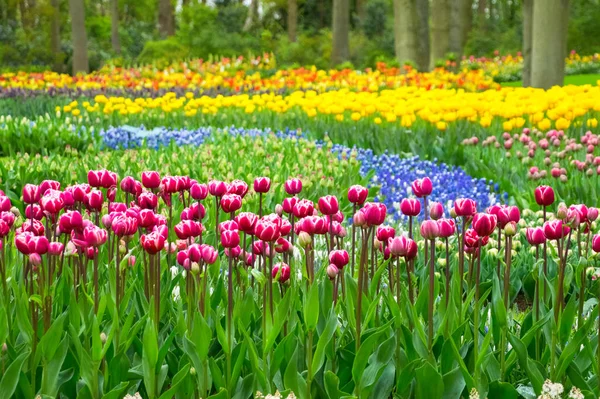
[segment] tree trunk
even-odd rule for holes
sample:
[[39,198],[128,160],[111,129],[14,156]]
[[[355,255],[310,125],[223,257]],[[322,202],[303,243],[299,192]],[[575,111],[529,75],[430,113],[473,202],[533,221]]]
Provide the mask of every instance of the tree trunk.
[[111,2],[110,7],[111,5],[111,37],[112,47],[115,54],[120,55],[121,53],[121,48],[119,34],[119,17],[118,4],[118,0],[110,0]]
[[416,64],[419,71],[425,71],[429,70],[430,58],[430,42],[429,19],[429,0],[416,0],[417,26],[417,30],[418,34],[417,39],[418,43]]
[[349,59],[349,0],[333,0],[333,27],[332,31],[333,37],[333,44],[331,58],[331,63],[333,67]]
[[162,38],[164,39],[170,36],[174,35],[174,17],[173,6],[170,0],[159,0],[159,16],[158,20],[159,24],[159,32]]
[[531,84],[531,73],[532,39],[533,10],[533,0],[523,0],[523,54],[522,52],[523,60],[523,66],[522,79],[524,87],[529,87]]
[[60,38],[60,15],[59,0],[51,0],[52,12],[50,23],[51,23],[51,30],[50,35],[51,49],[53,56],[53,67],[54,71],[59,72],[62,70],[62,60]]
[[297,36],[297,13],[298,9],[297,4],[297,0],[288,0],[287,4],[288,6],[287,24],[287,28],[288,38],[290,42],[296,42]]
[[463,25],[461,31],[461,48],[464,53],[464,48],[468,40],[472,27],[473,23],[472,19],[473,19],[473,0],[462,0],[461,8],[460,10],[461,16],[461,20]]
[[19,3],[19,9],[20,13],[21,25],[24,30],[28,30],[29,26],[29,21],[26,0],[20,0]]
[[74,75],[80,72],[88,73],[89,69],[87,47],[87,38],[85,24],[85,9],[84,0],[69,0],[69,8],[71,20],[73,51],[73,58],[72,63]]
[[478,0],[477,15],[477,23],[480,29],[485,29],[487,24],[487,17],[486,13],[487,5],[487,1],[485,0]]
[[355,3],[356,8],[356,12],[358,17],[359,24],[362,30],[362,24],[365,20],[365,4],[366,0],[356,0],[356,5]]
[[393,0],[394,12],[394,28],[395,50],[397,60],[402,65],[409,61],[413,62],[417,62],[417,13],[415,0]]
[[463,25],[461,9],[462,7],[462,3],[466,0],[451,0],[449,5],[450,9],[449,37],[449,43],[448,47],[449,51],[453,53],[458,57],[462,54],[462,35]]
[[432,69],[438,60],[444,59],[449,49],[449,17],[450,13],[449,0],[432,0],[431,31],[431,52],[430,65]]
[[255,26],[258,18],[258,0],[251,0],[250,6],[248,10],[248,14],[243,28],[245,30],[243,31],[248,31],[253,27]]
[[568,0],[547,0],[543,1],[535,0],[533,6],[532,48],[531,67],[531,85],[535,87],[547,89],[555,85],[562,85],[564,81],[564,76],[566,45],[566,40],[565,36],[567,28],[567,19],[565,16],[568,12]]

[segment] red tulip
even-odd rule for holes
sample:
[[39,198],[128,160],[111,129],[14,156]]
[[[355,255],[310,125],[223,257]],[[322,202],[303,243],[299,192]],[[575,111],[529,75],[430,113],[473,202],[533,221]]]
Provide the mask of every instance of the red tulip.
[[178,223],[174,228],[174,230],[178,238],[182,240],[187,240],[187,239],[199,236],[201,234],[202,230],[200,223],[193,221],[189,220],[185,220]]
[[552,221],[547,221],[543,226],[543,230],[545,235],[548,240],[558,240],[569,234],[570,228],[563,224],[563,220],[554,220]]
[[327,267],[326,271],[328,276],[331,280],[334,280],[337,276],[339,272],[339,270],[335,265],[331,264]]
[[287,236],[291,231],[291,227],[292,229],[291,223],[286,219],[281,219],[280,228],[280,234],[283,236]]
[[111,228],[114,234],[119,237],[130,236],[136,233],[138,228],[138,219],[133,217],[123,214],[121,215],[117,215],[111,222]]
[[327,195],[318,199],[318,203],[319,209],[323,215],[333,215],[339,211],[339,206],[338,201],[336,197],[331,195]]
[[84,238],[88,245],[87,246],[97,247],[103,245],[107,240],[107,231],[96,226],[87,226],[83,231]]
[[83,227],[83,219],[81,215],[78,211],[67,211],[60,216],[58,224],[59,224],[59,229],[61,233],[69,234],[74,230],[81,230]]
[[349,188],[348,193],[348,198],[349,202],[354,203],[352,204],[360,205],[364,204],[368,196],[368,189],[362,186],[358,185],[354,185]]
[[176,259],[178,264],[184,268],[185,270],[189,270],[191,265],[189,257],[187,251],[179,251],[177,254]]
[[587,219],[588,217],[589,222],[593,222],[598,218],[599,214],[598,208],[593,207],[589,207],[591,208],[588,208],[588,214]]
[[421,210],[421,204],[419,200],[412,198],[406,198],[401,201],[400,205],[400,209],[403,214],[407,216],[410,216],[414,217],[419,215]]
[[214,264],[218,256],[218,253],[214,247],[205,244],[201,246],[201,248],[202,258],[205,263],[210,264]]
[[280,236],[280,227],[278,224],[268,221],[263,218],[256,223],[255,229],[255,233],[256,237],[263,241],[270,242],[276,241]]
[[12,206],[10,199],[6,196],[0,196],[0,212],[9,212]]
[[432,240],[439,236],[439,229],[438,224],[436,221],[432,220],[425,220],[421,225],[420,229],[421,235],[421,236],[427,240]]
[[26,207],[25,211],[25,215],[27,219],[30,219],[41,220],[44,216],[42,208],[39,205],[35,204],[31,204]]
[[54,256],[59,256],[63,254],[64,249],[64,245],[60,242],[50,242],[48,248],[48,253]]
[[538,205],[543,206],[549,206],[553,204],[555,200],[555,196],[554,191],[550,186],[543,186],[543,185],[536,188],[534,192],[536,201]]
[[18,234],[15,235],[14,243],[18,251],[25,255],[29,255],[31,253],[29,249],[29,242],[34,236],[34,234],[30,232],[25,231],[25,232]]
[[23,196],[23,199],[24,203],[29,204],[33,204],[39,202],[39,201],[41,197],[40,190],[38,186],[31,184],[26,184],[23,188],[22,192]]
[[15,215],[11,212],[0,212],[0,220],[2,220],[10,227],[12,227],[14,223],[15,219]]
[[198,244],[193,244],[188,247],[186,252],[189,258],[192,262],[199,262],[202,258],[202,247]]
[[270,189],[271,182],[269,178],[267,177],[257,177],[254,181],[254,191],[258,193],[267,193]]
[[154,193],[148,192],[143,192],[138,196],[137,201],[139,206],[144,209],[155,209],[158,205],[158,198]]
[[372,226],[381,225],[385,221],[386,213],[387,209],[385,205],[381,203],[365,203],[364,207],[360,211],[364,213],[365,221],[368,226]]
[[40,203],[42,210],[48,214],[55,215],[59,213],[63,209],[64,205],[64,202],[60,195],[45,195],[41,198]]
[[340,270],[349,263],[349,255],[347,251],[345,250],[334,250],[330,252],[329,256],[329,260],[330,264],[333,264]]
[[292,178],[287,180],[284,184],[284,188],[287,194],[292,196],[295,195],[299,194],[302,190],[302,182],[300,179],[296,178]]
[[413,240],[404,236],[400,236],[394,237],[388,239],[387,246],[390,250],[391,255],[396,257],[401,256],[406,256],[408,252],[409,248],[409,242]]
[[140,238],[140,242],[143,249],[148,253],[152,255],[156,254],[163,250],[165,246],[165,240],[166,240],[165,236],[161,234],[158,230],[155,230],[150,233],[142,235]]
[[491,215],[486,213],[477,213],[473,218],[472,226],[475,231],[479,236],[483,237],[491,235],[494,231],[496,227],[497,223],[497,218],[495,215]]
[[225,221],[219,224],[218,229],[219,227],[219,232],[221,233],[224,231],[231,230],[235,230],[235,231],[239,230],[239,227],[236,221],[235,220],[231,220],[229,221]]
[[386,243],[390,238],[394,237],[396,233],[395,229],[390,226],[379,226],[376,230],[376,238],[380,241]]
[[226,194],[221,197],[220,204],[224,212],[229,213],[235,212],[241,208],[242,204],[242,196],[235,194]]
[[118,212],[126,212],[127,210],[127,205],[123,203],[119,202],[111,202],[108,207],[108,209],[109,213]]
[[533,228],[527,228],[526,233],[526,237],[529,244],[535,246],[543,244],[546,240],[546,235],[545,237],[544,230],[540,227],[537,227]]
[[599,253],[600,251],[600,234],[597,234],[593,236],[592,241],[592,248],[594,252]]
[[421,179],[417,179],[412,183],[411,187],[414,195],[420,198],[425,197],[431,195],[432,191],[432,184],[431,180],[427,177]]
[[208,193],[208,186],[205,184],[193,183],[190,188],[190,194],[193,199],[197,201],[203,200],[207,197]]
[[415,241],[411,239],[408,239],[408,245],[407,243],[408,250],[405,256],[406,260],[409,261],[413,259],[417,256],[418,250],[418,249],[417,245]]
[[443,238],[448,238],[452,236],[456,232],[456,228],[455,223],[453,219],[439,219],[437,221],[439,229],[439,236]]
[[314,209],[314,205],[313,202],[305,199],[301,199],[303,200],[299,200],[294,206],[293,209],[293,213],[296,218],[300,219],[313,214]]
[[87,208],[91,210],[98,211],[102,209],[103,200],[103,196],[102,191],[96,189],[92,189],[85,197],[84,202]]
[[141,182],[144,187],[148,189],[156,189],[160,186],[161,182],[160,176],[158,172],[154,171],[144,171],[146,172],[142,172],[141,178]]
[[40,236],[40,235],[44,235],[45,231],[44,225],[39,221],[34,219],[34,220],[25,220],[19,229],[17,229],[17,233],[26,231],[31,232],[35,235]]
[[290,242],[286,239],[282,237],[279,237],[276,242],[275,249],[276,253],[289,253],[291,252],[293,247],[292,246]]
[[50,189],[55,190],[60,190],[60,184],[58,181],[50,180],[45,180],[41,182],[39,186],[40,194],[42,197],[46,192],[46,191]]
[[289,265],[288,265],[284,263],[278,263],[273,266],[272,273],[272,277],[276,280],[278,275],[278,281],[283,284],[284,283],[289,280],[291,272],[290,269]]
[[226,230],[221,233],[221,245],[226,248],[233,248],[239,245],[240,241],[240,239],[239,234],[237,230]]
[[288,197],[284,199],[282,203],[282,208],[285,213],[290,214],[293,212],[294,205],[295,206],[298,201],[297,197]]
[[91,187],[87,184],[79,184],[69,187],[67,187],[66,191],[70,191],[72,195],[75,202],[81,203],[85,203],[85,198],[87,194],[91,191]]
[[237,258],[240,256],[241,252],[241,248],[239,245],[232,248],[225,248],[224,252],[227,257]]
[[429,209],[430,217],[431,219],[436,220],[441,219],[444,215],[444,209],[441,203],[437,202],[432,202],[430,206],[430,211]]
[[457,216],[469,217],[474,215],[477,213],[476,202],[471,199],[467,198],[462,198],[456,200],[454,204],[454,209]]
[[258,216],[256,214],[249,212],[243,212],[238,214],[236,218],[237,223],[240,231],[250,234],[253,234],[255,225],[258,220]]
[[[4,220],[0,219],[0,238],[6,237],[9,234],[10,230],[10,226]],[[2,242],[1,240],[0,242]]]
[[588,214],[589,210],[585,204],[580,204],[576,205],[573,205],[568,208],[571,209],[576,210],[579,215],[580,224],[581,223],[586,223],[588,219]]
[[136,183],[135,179],[131,176],[125,176],[121,181],[120,186],[122,191],[126,193],[133,194],[135,194],[135,183]]
[[248,184],[243,181],[239,180],[233,180],[230,185],[228,192],[231,194],[236,194],[242,198],[246,195],[249,189]]
[[224,182],[216,180],[211,180],[208,184],[208,191],[211,195],[216,197],[220,197],[226,194],[228,190],[228,185]]
[[473,229],[469,229],[465,232],[465,236],[464,238],[465,242],[465,246],[468,248],[476,248],[480,246],[480,243],[482,247],[483,246],[487,245],[487,244],[489,240],[489,236],[479,236],[475,230]]

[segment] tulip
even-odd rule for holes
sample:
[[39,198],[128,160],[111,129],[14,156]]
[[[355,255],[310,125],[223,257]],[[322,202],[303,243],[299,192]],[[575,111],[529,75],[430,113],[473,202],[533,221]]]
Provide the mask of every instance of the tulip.
[[368,226],[376,226],[382,224],[385,220],[387,209],[385,205],[381,203],[365,203],[364,207],[360,211],[364,213],[365,221]]
[[326,196],[319,198],[318,204],[320,212],[326,215],[331,215],[336,214],[339,210],[339,206],[337,198],[335,196],[327,195]]
[[214,264],[218,256],[218,254],[217,250],[213,247],[205,244],[206,245],[201,246],[201,252],[203,261],[208,264]]
[[140,238],[140,242],[142,247],[145,251],[151,255],[154,255],[160,252],[165,247],[165,243],[166,239],[164,235],[160,234],[160,232],[155,230],[150,233],[142,235]]
[[9,228],[12,227],[15,221],[15,214],[12,212],[0,212],[0,220],[4,221],[7,224]]
[[497,219],[495,215],[491,215],[486,213],[477,213],[473,218],[472,226],[475,231],[479,236],[483,237],[490,236],[496,228],[497,223]]
[[[59,196],[51,195],[45,195],[41,198],[40,203],[42,210],[48,214],[56,216],[64,207],[64,203],[63,199]],[[2,208],[0,203],[0,209]],[[1,198],[0,201],[1,203]]]
[[237,258],[240,256],[241,252],[241,248],[239,245],[232,248],[225,248],[224,252],[227,257],[233,258]]
[[26,207],[25,211],[25,215],[27,219],[31,219],[40,220],[42,219],[44,214],[42,209],[39,205],[35,204],[31,204]]
[[[10,230],[10,226],[4,220],[0,219],[0,238],[6,237],[9,234]],[[2,242],[1,239],[0,242]]]
[[181,251],[177,253],[176,259],[177,263],[185,269],[188,270],[190,269],[190,259],[189,259],[187,251]]
[[275,249],[277,253],[292,253],[293,249],[292,244],[286,239],[282,237],[281,237],[277,239]]
[[60,216],[58,224],[59,224],[59,232],[69,234],[74,230],[79,230],[83,228],[83,219],[81,215],[78,211],[67,211]]
[[85,196],[84,201],[85,204],[88,209],[98,212],[102,209],[103,199],[103,195],[101,190],[93,189]]
[[335,265],[337,269],[342,270],[344,266],[346,266],[349,262],[349,255],[347,251],[343,250],[334,250],[330,252],[329,257],[329,263]]
[[417,179],[412,183],[411,187],[414,195],[420,198],[425,197],[431,195],[432,191],[432,184],[431,180],[427,177],[421,179]]
[[300,219],[313,214],[314,206],[313,202],[305,199],[301,199],[303,200],[299,200],[294,206],[293,209],[293,213],[296,218]]
[[280,226],[275,223],[262,219],[257,222],[255,229],[255,233],[256,237],[263,241],[267,242],[271,242],[275,241],[279,238],[280,234]]
[[385,243],[396,234],[395,229],[390,226],[379,226],[376,230],[376,238],[380,241]]
[[221,197],[220,205],[224,212],[231,213],[235,212],[241,208],[242,204],[242,197],[237,194],[226,194]]
[[290,222],[286,219],[281,219],[280,228],[280,233],[282,236],[286,236],[291,232],[292,226]]
[[226,248],[233,248],[239,245],[240,241],[240,239],[239,234],[237,230],[226,230],[221,233],[221,245]]
[[46,191],[50,189],[55,190],[60,190],[60,184],[58,181],[50,180],[45,180],[40,183],[39,188],[40,195],[43,196],[46,192]]
[[537,227],[533,228],[527,228],[526,233],[526,238],[530,245],[535,246],[543,244],[546,240],[546,235],[545,237],[544,230],[540,227]]
[[258,216],[256,214],[249,212],[243,212],[238,214],[236,218],[237,223],[240,231],[250,234],[253,234],[255,226],[258,220]]
[[12,206],[10,199],[6,196],[0,196],[0,212],[9,212]]
[[138,196],[137,201],[139,206],[144,209],[155,209],[158,205],[158,198],[154,193],[148,192],[143,192]]
[[364,204],[368,196],[368,189],[362,186],[358,185],[354,185],[349,188],[348,193],[348,201],[356,205],[360,205]]
[[131,176],[126,176],[121,180],[120,187],[123,192],[130,194],[135,194],[135,183],[136,183],[135,179]]
[[83,231],[83,235],[84,239],[87,243],[87,246],[97,247],[103,245],[107,240],[107,231],[96,226],[92,225],[87,227]]
[[544,234],[548,240],[559,240],[569,234],[570,228],[563,224],[563,220],[555,220],[546,222],[543,226],[543,230]]
[[117,202],[112,202],[109,204],[108,211],[109,213],[118,212],[126,212],[127,210],[127,206],[125,203]]
[[588,213],[587,217],[589,222],[593,222],[598,218],[599,214],[598,208],[593,207],[589,207],[591,208],[588,208]]
[[160,186],[161,182],[160,176],[158,172],[154,171],[145,171],[144,173],[143,171],[141,178],[141,182],[144,187],[148,189],[156,189]]
[[[408,252],[409,241],[413,241],[411,239],[404,236],[400,236],[396,237],[392,237],[388,239],[387,246],[390,250],[391,255],[397,257],[402,256],[406,256]],[[330,263],[332,263],[331,261],[330,259]]]
[[199,201],[203,200],[207,197],[208,193],[208,186],[205,184],[193,183],[190,188],[190,194],[193,199],[197,201]]
[[517,231],[517,225],[513,220],[505,225],[504,230],[506,236],[511,237],[515,235]]
[[249,189],[248,184],[243,181],[239,180],[233,180],[230,185],[228,192],[231,194],[236,194],[242,198],[246,195]]
[[438,220],[444,216],[444,209],[441,203],[437,202],[432,202],[430,206],[430,218],[434,220]]
[[300,179],[296,178],[292,178],[287,180],[284,184],[284,188],[287,194],[293,196],[299,194],[302,190],[302,182]]
[[475,215],[477,213],[476,204],[472,199],[466,198],[462,198],[456,200],[454,204],[454,209],[457,216],[467,217]]
[[327,274],[330,279],[330,280],[334,280],[337,276],[339,272],[339,270],[334,264],[330,264],[327,268],[326,270]]
[[257,177],[254,181],[253,187],[255,192],[260,193],[266,193],[270,190],[271,182],[269,178],[267,177]]
[[218,228],[220,233],[227,230],[239,230],[239,226],[237,222],[234,220],[229,220],[231,221],[226,221],[219,224]]
[[295,206],[298,201],[297,197],[288,197],[283,200],[282,205],[283,211],[288,214],[292,214],[294,206]]
[[27,231],[31,232],[35,235],[39,236],[44,234],[45,230],[44,225],[39,221],[34,219],[32,220],[26,220],[17,231],[18,233]]
[[553,204],[555,200],[555,196],[554,191],[550,186],[542,186],[537,187],[534,192],[536,201],[538,205],[543,206],[549,206]]
[[49,242],[45,236],[30,236],[27,242],[29,254],[37,253],[35,254],[43,255],[47,253],[49,248]]
[[479,236],[474,229],[469,229],[465,231],[465,236],[464,238],[466,247],[471,249],[476,248],[487,245],[489,240],[489,236]]
[[592,250],[597,253],[600,253],[600,234],[597,234],[593,236],[592,241]]
[[211,180],[208,184],[208,192],[213,196],[217,197],[221,197],[227,193],[228,189],[228,185],[224,182],[216,180]]
[[41,196],[39,187],[35,185],[31,184],[25,184],[22,191],[23,197],[23,202],[27,204],[32,204],[36,203],[40,200]]
[[419,215],[421,210],[421,204],[419,200],[412,198],[406,198],[401,201],[400,205],[400,209],[403,214],[407,216],[414,217]]
[[182,221],[177,224],[174,228],[174,230],[178,238],[182,240],[186,240],[190,238],[196,237],[200,235],[202,230],[199,223],[194,221],[186,220],[187,221]]
[[456,231],[456,228],[455,223],[453,219],[440,219],[438,220],[437,220],[439,231],[439,236],[443,238],[448,238],[452,236]]
[[138,219],[123,214],[115,217],[111,222],[111,228],[114,234],[119,237],[130,236],[136,233],[138,228]]
[[421,236],[427,240],[432,240],[439,236],[439,230],[438,223],[435,221],[431,220],[427,220],[422,223],[420,228]]
[[50,242],[48,246],[48,252],[50,255],[57,256],[61,256],[63,253],[64,249],[64,245],[60,242]]
[[283,284],[289,280],[291,273],[290,266],[284,263],[278,263],[273,266],[272,273],[272,277],[276,280],[278,275],[278,281]]

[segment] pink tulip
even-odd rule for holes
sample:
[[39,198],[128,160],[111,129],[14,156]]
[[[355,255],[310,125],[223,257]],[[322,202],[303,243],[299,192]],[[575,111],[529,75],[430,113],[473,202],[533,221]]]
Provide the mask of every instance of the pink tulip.
[[467,217],[475,215],[477,211],[476,207],[476,203],[472,199],[466,198],[462,198],[456,200],[454,204],[454,209],[457,216]]
[[270,190],[271,182],[269,178],[267,177],[257,177],[254,181],[253,187],[255,192],[260,193],[266,193]]
[[427,240],[432,240],[439,236],[439,229],[438,224],[436,221],[432,220],[425,220],[421,225],[420,229],[421,235],[421,236]]
[[555,200],[555,196],[554,191],[550,186],[540,186],[535,189],[534,193],[535,195],[535,199],[538,205],[543,206],[549,206],[553,204]]
[[145,171],[144,173],[143,171],[141,178],[141,182],[144,187],[148,189],[157,189],[160,185],[161,181],[159,173],[155,171]]
[[349,263],[349,255],[347,251],[343,250],[334,250],[330,252],[329,256],[329,260],[330,264],[333,264],[340,270]]
[[239,245],[240,241],[240,239],[239,234],[237,230],[226,230],[221,233],[221,245],[226,248],[233,248]]
[[224,212],[229,213],[235,212],[241,208],[242,204],[242,197],[237,194],[226,194],[221,197],[220,204]]
[[352,204],[360,205],[364,204],[368,196],[368,189],[362,186],[358,185],[354,185],[349,188],[348,193],[348,198],[349,202],[354,203]]
[[302,190],[302,182],[300,179],[296,178],[292,178],[287,180],[284,184],[284,188],[287,194],[292,196],[295,195],[299,194]]
[[421,179],[417,179],[412,183],[411,187],[414,195],[420,198],[425,197],[431,195],[433,189],[431,180],[427,177]]
[[414,217],[419,215],[421,210],[421,204],[419,200],[412,198],[406,198],[401,201],[400,205],[400,209],[403,214],[407,216],[410,216]]

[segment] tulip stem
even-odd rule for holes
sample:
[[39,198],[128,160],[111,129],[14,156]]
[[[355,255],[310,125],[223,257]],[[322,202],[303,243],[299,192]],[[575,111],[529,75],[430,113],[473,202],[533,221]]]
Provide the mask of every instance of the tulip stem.
[[[356,236],[356,226],[353,219],[352,227],[352,246],[351,252],[352,250],[351,261],[351,270],[352,276],[354,276],[355,268],[355,258]],[[354,215],[356,215],[357,207],[356,203],[353,203],[353,217],[354,219]]]
[[430,257],[429,262],[429,292],[428,315],[428,328],[429,336],[428,334],[429,352],[431,357],[433,358],[433,340],[434,328],[433,324],[434,292],[435,288],[434,284],[435,280],[435,239],[431,239]]
[[458,303],[459,309],[459,324],[462,324],[462,320],[463,292],[464,268],[464,250],[465,236],[466,218],[462,215],[462,226],[459,237],[459,271],[459,299]]
[[233,343],[232,342],[233,333],[232,328],[233,306],[233,286],[232,282],[233,264],[233,259],[230,248],[228,259],[228,301],[227,324],[227,337],[228,343],[227,364],[226,386],[230,389],[230,380],[232,372],[231,364],[232,348]]
[[479,349],[478,345],[479,343],[479,303],[480,291],[479,287],[480,277],[481,257],[482,239],[478,237],[477,256],[477,266],[475,274],[475,287],[474,322],[474,351],[473,349],[474,356],[474,360],[475,368],[474,373],[476,386],[478,386],[479,376],[479,368],[477,365]]
[[[98,258],[99,254],[96,253],[94,257],[93,268],[94,290],[94,313],[97,314],[99,305],[99,293],[98,262]],[[94,251],[97,249],[93,247]]]
[[[450,272],[449,251],[449,246],[448,237],[445,237],[445,244],[446,266],[446,308],[447,308],[449,304],[450,294],[450,279],[451,277]],[[448,311],[448,309],[445,310]]]
[[[498,254],[500,254],[501,250],[502,228],[498,227],[498,242],[497,246],[498,250]],[[500,255],[499,257],[498,255],[497,264],[497,274],[499,280],[501,277]],[[506,249],[505,247],[505,251],[506,253]]]
[[[535,293],[535,315],[536,313],[535,320],[536,322],[540,320],[540,282],[541,274],[539,269],[539,265],[535,267],[537,267],[537,275]],[[540,334],[539,329],[536,335],[536,360],[540,360]],[[539,245],[535,245],[536,252],[535,256],[536,266],[539,260]]]
[[356,344],[356,352],[360,347],[360,343],[362,315],[362,303],[363,289],[365,269],[367,267],[368,255],[368,242],[370,234],[375,228],[367,228],[365,235],[363,230],[362,240],[362,244],[361,255],[359,266],[358,279],[357,296],[358,295],[357,301],[356,312],[356,336],[355,340]]
[[[547,257],[547,240],[544,240],[543,247],[543,268],[544,276],[546,277],[548,276]],[[547,300],[547,293],[548,289],[546,279],[544,279],[544,304]],[[543,223],[545,224],[547,220],[546,210],[546,206],[544,204],[543,207]]]

